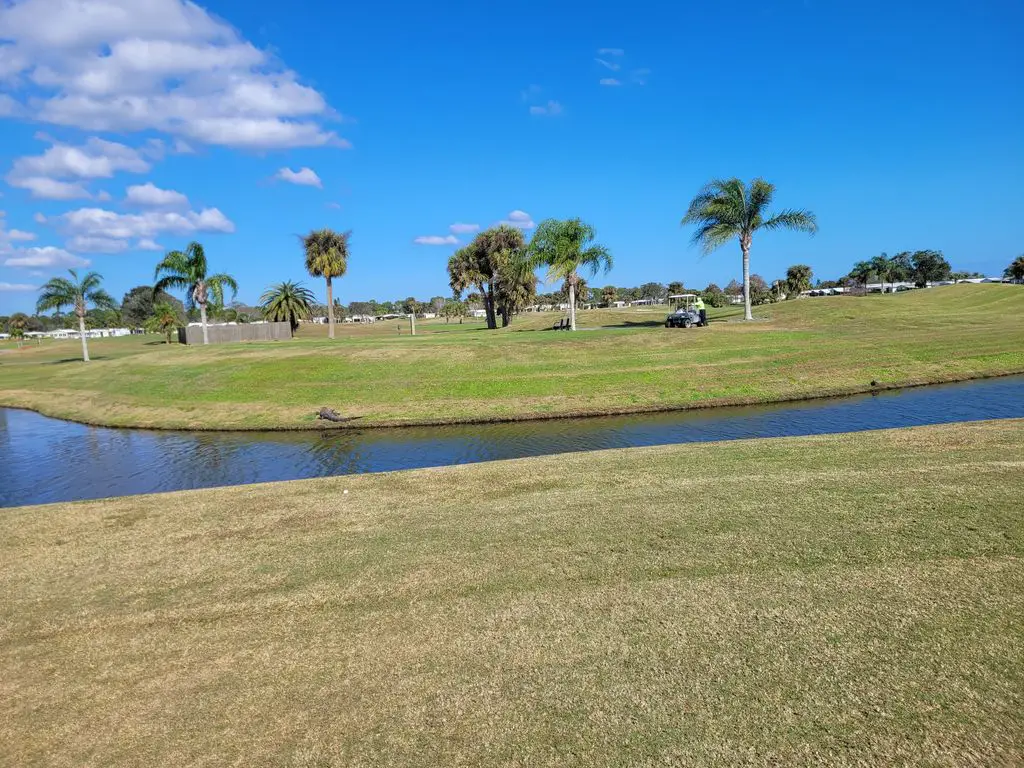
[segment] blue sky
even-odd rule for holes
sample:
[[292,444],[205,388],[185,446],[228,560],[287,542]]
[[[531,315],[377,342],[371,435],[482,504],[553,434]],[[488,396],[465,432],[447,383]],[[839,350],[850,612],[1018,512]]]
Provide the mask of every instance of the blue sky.
[[321,296],[323,283],[304,276],[296,234],[321,226],[354,230],[349,272],[335,290],[342,300],[448,295],[445,264],[455,245],[472,237],[452,224],[488,226],[511,217],[526,228],[546,217],[581,216],[615,254],[616,268],[599,284],[636,285],[650,280],[724,284],[739,274],[738,246],[702,258],[678,223],[692,194],[710,177],[765,177],[778,185],[777,206],[810,208],[819,216],[820,234],[765,233],[753,241],[753,269],[770,280],[801,261],[826,278],[843,275],[854,261],[885,251],[941,248],[956,268],[998,274],[1024,247],[1024,82],[1023,5],[1016,0],[845,3],[805,0],[719,3],[616,2],[414,3],[272,3],[265,0],[218,0],[197,6],[176,0],[8,0],[0,3],[0,210],[0,314],[32,309],[36,286],[72,264],[96,269],[117,298],[133,285],[148,284],[163,250],[203,241],[213,268],[239,278],[241,300],[253,303],[268,283],[302,278]]

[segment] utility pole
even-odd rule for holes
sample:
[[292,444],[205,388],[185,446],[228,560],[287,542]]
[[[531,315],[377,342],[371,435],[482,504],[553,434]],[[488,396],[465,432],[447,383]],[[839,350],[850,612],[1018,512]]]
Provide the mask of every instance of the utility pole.
[[410,313],[409,315],[411,327],[411,335],[414,336],[416,335],[415,318],[415,313]]

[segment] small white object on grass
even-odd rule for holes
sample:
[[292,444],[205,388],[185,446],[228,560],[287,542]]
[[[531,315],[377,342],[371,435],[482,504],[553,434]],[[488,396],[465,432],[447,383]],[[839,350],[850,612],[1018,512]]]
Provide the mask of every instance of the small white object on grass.
[[348,489],[344,489],[343,492],[343,494],[347,494],[349,493]]

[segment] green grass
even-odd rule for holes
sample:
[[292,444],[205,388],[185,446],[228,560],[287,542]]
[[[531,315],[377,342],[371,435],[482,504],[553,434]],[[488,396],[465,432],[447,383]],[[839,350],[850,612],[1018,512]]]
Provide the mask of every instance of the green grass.
[[760,323],[733,322],[739,310],[722,310],[710,328],[685,331],[662,328],[664,309],[582,312],[583,331],[574,334],[545,331],[556,315],[520,316],[511,328],[489,332],[474,324],[420,323],[418,337],[400,334],[398,321],[366,327],[341,326],[341,338],[329,342],[322,327],[306,328],[291,342],[194,347],[164,346],[150,336],[92,342],[93,364],[77,363],[78,342],[59,342],[0,352],[0,404],[33,408],[47,414],[109,425],[198,428],[300,428],[317,426],[312,414],[323,405],[358,419],[359,426],[608,413],[771,401],[864,391],[874,379],[889,387],[1024,372],[1024,288],[1007,285],[960,285],[894,296],[812,299],[759,308]]
[[367,475],[5,510],[0,544],[0,763],[13,766],[162,765],[328,766],[335,765],[1017,765],[1024,750],[1024,520],[1024,421],[1004,421],[843,435],[610,451],[379,475]]

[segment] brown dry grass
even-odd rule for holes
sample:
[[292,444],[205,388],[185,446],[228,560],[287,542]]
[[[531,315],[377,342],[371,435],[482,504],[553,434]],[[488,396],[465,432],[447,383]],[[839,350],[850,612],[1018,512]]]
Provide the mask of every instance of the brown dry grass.
[[1021,498],[1024,490],[1024,422],[1006,421],[834,436],[611,451],[411,472],[327,479],[8,510],[0,538],[0,763],[7,765],[724,765],[1008,765],[1019,761],[1024,747],[1024,625]]

